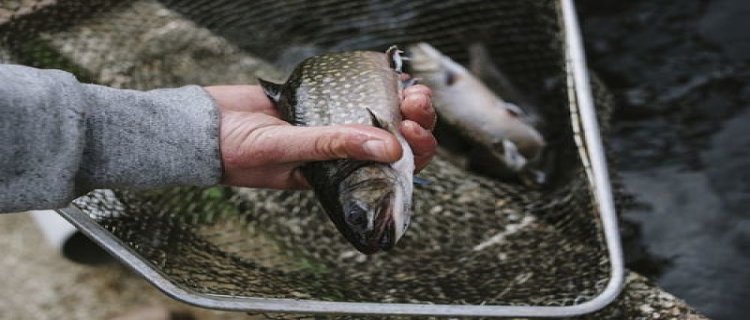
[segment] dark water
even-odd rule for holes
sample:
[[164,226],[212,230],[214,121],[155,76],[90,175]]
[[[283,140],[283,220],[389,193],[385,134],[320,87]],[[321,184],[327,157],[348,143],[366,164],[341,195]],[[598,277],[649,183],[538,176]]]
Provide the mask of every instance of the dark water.
[[638,1],[588,0],[578,2],[590,64],[616,94],[618,104],[613,145],[627,189],[635,195],[637,206],[622,213],[626,224],[634,225],[639,239],[652,258],[630,257],[630,268],[650,275],[661,286],[683,299],[703,313],[714,319],[748,319],[750,312],[750,110],[750,0],[720,0],[714,1],[680,0]]

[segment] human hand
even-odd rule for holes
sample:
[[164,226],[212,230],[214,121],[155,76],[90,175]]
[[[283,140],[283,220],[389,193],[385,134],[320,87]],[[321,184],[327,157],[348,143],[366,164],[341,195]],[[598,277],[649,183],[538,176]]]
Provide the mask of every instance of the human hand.
[[[220,113],[220,146],[224,172],[222,183],[236,186],[287,189],[309,189],[309,185],[299,169],[306,162],[347,158],[383,162],[394,162],[402,156],[402,150],[396,138],[388,132],[371,126],[359,125],[348,125],[317,127],[295,127],[280,119],[277,111],[260,86],[236,85],[232,86],[212,86],[204,88],[217,103]],[[423,169],[435,154],[437,143],[431,132],[435,125],[436,115],[432,106],[430,89],[422,85],[416,85],[405,89],[401,109],[404,119],[399,129],[411,147],[414,154],[416,171]]]

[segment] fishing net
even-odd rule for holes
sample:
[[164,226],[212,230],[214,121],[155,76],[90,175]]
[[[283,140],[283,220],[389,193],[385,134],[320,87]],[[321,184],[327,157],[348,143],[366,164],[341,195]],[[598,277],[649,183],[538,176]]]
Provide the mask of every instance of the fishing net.
[[[474,174],[440,156],[420,175],[432,183],[415,187],[412,226],[393,251],[367,256],[358,253],[338,233],[310,192],[299,192],[228,188],[175,188],[137,192],[122,190],[97,190],[74,201],[76,206],[142,258],[171,282],[193,293],[233,296],[347,301],[549,306],[566,306],[585,303],[600,293],[610,280],[610,263],[591,181],[573,127],[563,38],[558,2],[545,0],[457,1],[398,0],[356,1],[340,0],[166,1],[3,1],[0,13],[0,59],[37,67],[66,69],[85,81],[123,88],[144,89],[191,84],[255,83],[257,76],[281,80],[292,65],[311,55],[331,51],[366,49],[381,51],[393,44],[404,45],[424,40],[461,63],[468,63],[468,47],[479,43],[489,51],[494,61],[522,91],[537,101],[545,121],[544,133],[556,157],[550,186],[539,190]],[[592,82],[600,121],[605,131],[612,101],[596,80]]]

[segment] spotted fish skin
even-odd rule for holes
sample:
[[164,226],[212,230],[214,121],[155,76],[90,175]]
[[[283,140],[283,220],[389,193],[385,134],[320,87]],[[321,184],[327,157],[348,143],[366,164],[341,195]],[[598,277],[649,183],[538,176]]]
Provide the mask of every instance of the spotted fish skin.
[[414,165],[412,151],[397,128],[401,121],[400,104],[402,97],[402,84],[400,78],[400,62],[397,49],[391,48],[387,53],[359,51],[325,54],[309,58],[298,65],[284,84],[279,85],[261,81],[267,94],[275,103],[284,120],[299,126],[319,126],[353,124],[372,125],[387,130],[396,136],[403,150],[402,158],[391,164],[343,159],[339,160],[312,162],[302,167],[301,171],[311,185],[319,201],[340,232],[360,251],[368,254],[392,248],[408,228],[411,212],[412,184]]

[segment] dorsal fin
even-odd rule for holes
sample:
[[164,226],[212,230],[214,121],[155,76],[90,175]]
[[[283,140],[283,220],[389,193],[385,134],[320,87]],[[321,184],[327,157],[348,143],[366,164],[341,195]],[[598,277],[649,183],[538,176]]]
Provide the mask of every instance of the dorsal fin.
[[270,99],[276,104],[278,103],[281,95],[282,88],[282,84],[279,84],[264,80],[265,79],[258,78],[258,80],[263,89],[266,96]]
[[479,80],[497,95],[503,102],[512,102],[517,107],[514,111],[527,122],[536,125],[541,125],[542,120],[539,115],[540,111],[532,102],[529,97],[523,94],[520,90],[510,79],[493,61],[491,54],[485,46],[480,43],[473,43],[468,48],[470,60],[470,70]]
[[373,111],[368,108],[366,108],[367,112],[370,114],[372,125],[378,128],[384,129],[387,130],[387,129],[383,124],[383,123],[373,112]]
[[393,134],[397,133],[398,129],[395,127],[390,123],[377,116],[371,109],[367,108],[366,109],[370,115],[372,124],[373,126],[387,131]]

